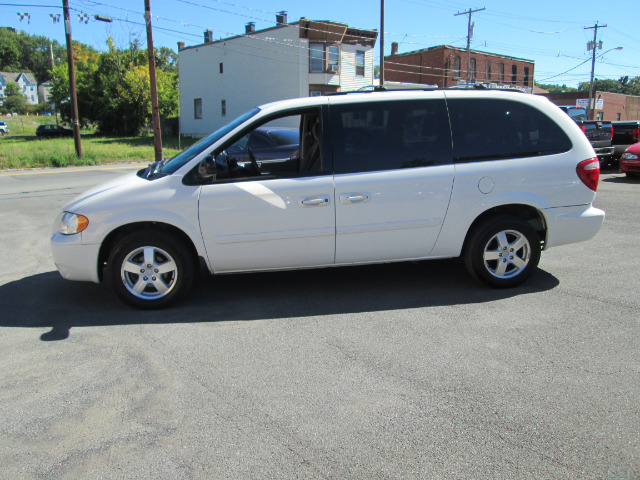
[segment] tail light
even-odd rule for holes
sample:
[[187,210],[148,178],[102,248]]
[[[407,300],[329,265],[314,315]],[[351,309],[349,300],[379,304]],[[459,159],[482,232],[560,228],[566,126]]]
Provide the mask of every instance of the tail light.
[[578,164],[576,168],[577,175],[584,184],[593,191],[596,192],[598,186],[600,171],[600,164],[598,158],[592,158],[583,161]]
[[636,143],[639,141],[640,137],[640,127],[636,127],[633,131],[632,134],[633,138],[633,142]]
[[613,124],[611,124],[611,138],[613,141],[614,131]]
[[581,124],[582,125],[579,125],[580,128],[582,132],[586,135],[586,130],[585,126]]

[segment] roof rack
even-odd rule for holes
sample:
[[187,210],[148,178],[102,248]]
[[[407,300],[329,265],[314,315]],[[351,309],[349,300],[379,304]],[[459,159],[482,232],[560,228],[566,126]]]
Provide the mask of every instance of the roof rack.
[[466,84],[454,85],[446,87],[431,86],[427,85],[423,87],[414,84],[409,86],[395,85],[388,85],[384,86],[376,85],[371,85],[362,87],[357,90],[327,93],[327,96],[345,95],[361,93],[382,92],[416,91],[456,90],[485,90],[526,93],[521,90],[522,89],[507,87],[493,87],[480,83],[475,83],[471,84]]
[[424,87],[414,86],[407,87],[397,86],[390,86],[371,85],[367,86],[361,87],[359,89],[350,91],[339,92],[335,92],[327,93],[327,96],[354,94],[360,93],[383,92],[415,91],[431,91],[440,89],[436,86],[431,86],[425,85]]
[[471,83],[469,84],[464,84],[454,85],[442,88],[442,89],[447,90],[466,90],[470,89],[479,90],[506,91],[511,92],[517,92],[524,93],[521,89],[510,87],[492,87],[482,83]]

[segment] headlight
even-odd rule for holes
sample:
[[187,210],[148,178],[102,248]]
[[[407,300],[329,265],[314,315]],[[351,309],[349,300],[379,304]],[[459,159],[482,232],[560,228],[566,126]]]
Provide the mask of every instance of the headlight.
[[623,160],[624,159],[631,160],[636,160],[639,158],[638,155],[628,152],[627,152],[622,155]]
[[88,218],[82,215],[72,213],[68,212],[62,212],[59,217],[57,224],[58,230],[61,234],[66,235],[70,235],[79,233],[86,229],[89,224]]

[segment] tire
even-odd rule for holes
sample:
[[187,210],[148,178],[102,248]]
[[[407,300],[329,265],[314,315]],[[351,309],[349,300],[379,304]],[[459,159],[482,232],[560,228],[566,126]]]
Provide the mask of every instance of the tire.
[[110,252],[107,265],[106,279],[115,294],[124,302],[138,309],[154,309],[166,307],[176,301],[188,291],[193,281],[194,266],[187,247],[175,237],[162,231],[133,232],[118,240]]
[[510,216],[501,216],[491,218],[477,226],[470,234],[463,253],[466,268],[473,277],[491,286],[499,288],[508,288],[516,286],[522,283],[530,277],[536,269],[540,259],[541,248],[539,239],[533,228],[526,222],[518,217]]

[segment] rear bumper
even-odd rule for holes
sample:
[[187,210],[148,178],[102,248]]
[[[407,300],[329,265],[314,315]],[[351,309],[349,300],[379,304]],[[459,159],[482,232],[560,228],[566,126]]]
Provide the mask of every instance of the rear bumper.
[[613,147],[602,147],[600,148],[595,148],[595,151],[597,156],[601,161],[605,160],[608,161],[615,157],[615,148]]
[[575,206],[545,209],[544,212],[547,225],[547,237],[545,247],[547,249],[551,247],[584,241],[593,238],[600,229],[603,223],[605,216],[605,212],[590,205]]

